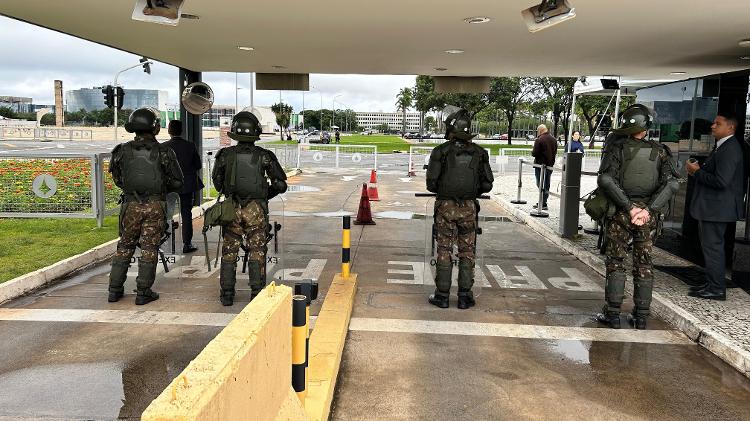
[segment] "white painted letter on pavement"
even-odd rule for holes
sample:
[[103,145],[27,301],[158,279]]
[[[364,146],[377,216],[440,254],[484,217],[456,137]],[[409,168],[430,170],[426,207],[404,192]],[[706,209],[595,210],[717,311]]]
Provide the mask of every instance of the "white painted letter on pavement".
[[593,292],[602,292],[603,289],[579,270],[574,268],[561,268],[562,271],[566,273],[569,277],[552,277],[547,280],[552,286],[563,290]]

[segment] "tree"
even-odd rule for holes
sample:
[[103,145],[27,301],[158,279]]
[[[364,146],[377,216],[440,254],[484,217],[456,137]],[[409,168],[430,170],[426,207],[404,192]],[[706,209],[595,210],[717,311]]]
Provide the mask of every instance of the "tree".
[[437,127],[436,121],[435,117],[431,116],[426,116],[424,119],[424,123],[425,127],[428,131],[432,131],[433,129]]
[[376,126],[375,127],[376,130],[382,132],[382,133],[386,133],[390,131],[390,128],[388,124],[387,123],[383,123]]
[[543,98],[547,103],[549,108],[552,112],[554,125],[553,136],[558,137],[559,124],[562,117],[563,120],[563,127],[565,131],[566,141],[567,139],[567,130],[569,118],[572,110],[571,110],[573,95],[573,87],[578,78],[564,77],[542,77],[538,78],[534,78],[532,82],[541,94]]
[[48,113],[44,115],[43,115],[39,123],[43,126],[55,126],[56,124],[56,117],[54,113]]
[[507,138],[508,145],[511,145],[513,124],[516,114],[522,104],[536,88],[530,78],[512,77],[500,77],[491,79],[490,98],[495,106],[504,113],[508,123],[507,134]]
[[0,107],[0,116],[11,119],[15,119],[19,117],[18,116],[17,113],[10,108],[8,107]]
[[[614,109],[616,100],[611,96],[603,96],[581,95],[577,97],[577,113],[582,119],[586,121],[588,128],[590,137],[590,148],[594,148],[595,132],[599,121],[599,117],[603,115],[610,115],[614,117]],[[634,97],[621,97],[619,113],[621,113],[634,102]]]
[[397,105],[397,111],[403,111],[402,136],[406,133],[406,113],[408,108],[412,106],[413,98],[413,94],[411,89],[407,87],[402,88],[397,96],[396,107]]
[[280,128],[280,135],[282,142],[284,139],[284,130],[288,131],[291,119],[291,115],[293,111],[293,107],[291,105],[282,102],[271,105],[271,109],[274,113],[276,118],[276,122]]

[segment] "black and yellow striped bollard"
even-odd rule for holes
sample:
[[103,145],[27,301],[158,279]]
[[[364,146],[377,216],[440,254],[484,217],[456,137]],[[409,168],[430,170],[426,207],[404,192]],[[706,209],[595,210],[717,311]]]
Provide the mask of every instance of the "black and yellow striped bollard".
[[350,261],[351,255],[350,251],[351,239],[350,231],[351,227],[351,216],[344,216],[343,219],[342,247],[342,259],[341,274],[343,279],[348,279],[350,275]]
[[307,297],[304,295],[293,295],[292,324],[292,385],[303,406],[305,402],[306,394],[307,338],[308,334],[308,314]]

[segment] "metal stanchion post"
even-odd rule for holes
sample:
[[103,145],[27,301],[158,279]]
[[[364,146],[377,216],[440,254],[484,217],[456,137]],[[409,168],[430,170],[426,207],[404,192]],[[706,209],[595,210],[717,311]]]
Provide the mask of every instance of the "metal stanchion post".
[[538,201],[536,209],[531,211],[530,216],[544,218],[549,217],[548,213],[543,211],[544,192],[544,188],[546,180],[547,173],[546,169],[547,169],[546,165],[541,165],[541,171],[539,187],[539,194]]
[[306,324],[306,315],[307,307],[306,303],[307,297],[304,295],[293,295],[292,322],[292,386],[304,407],[306,395],[306,342],[308,327]]
[[526,201],[521,199],[522,181],[522,177],[523,165],[524,161],[523,158],[519,158],[518,185],[517,196],[516,200],[511,200],[511,203],[516,204],[524,204],[528,203]]
[[735,238],[734,257],[733,262],[732,279],[735,284],[741,287],[747,287],[750,283],[750,184],[748,184],[746,200],[746,212],[744,237]]

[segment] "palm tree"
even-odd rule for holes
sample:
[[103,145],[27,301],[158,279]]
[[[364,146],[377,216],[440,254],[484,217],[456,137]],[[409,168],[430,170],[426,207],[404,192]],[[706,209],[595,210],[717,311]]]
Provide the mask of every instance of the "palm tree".
[[411,107],[413,100],[413,93],[411,89],[407,87],[402,88],[397,96],[397,100],[396,104],[397,108],[397,111],[402,111],[403,113],[402,136],[404,136],[406,132],[406,113],[408,108]]
[[272,105],[271,109],[274,113],[276,118],[276,122],[280,128],[280,135],[282,142],[284,139],[284,130],[288,130],[290,124],[291,116],[293,109],[291,105],[281,102]]

